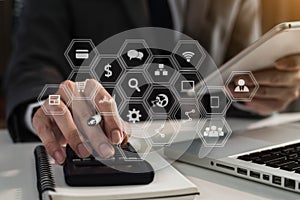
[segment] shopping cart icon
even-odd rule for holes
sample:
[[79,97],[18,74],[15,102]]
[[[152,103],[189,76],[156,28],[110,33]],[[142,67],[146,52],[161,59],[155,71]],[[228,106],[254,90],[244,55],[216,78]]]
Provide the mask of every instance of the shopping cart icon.
[[76,88],[78,91],[79,92],[84,92],[86,85],[86,81],[82,82],[76,82],[75,85],[76,83]]

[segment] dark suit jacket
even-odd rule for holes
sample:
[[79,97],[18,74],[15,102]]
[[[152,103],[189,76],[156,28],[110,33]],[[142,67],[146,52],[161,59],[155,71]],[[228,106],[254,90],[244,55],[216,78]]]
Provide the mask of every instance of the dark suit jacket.
[[[7,89],[7,120],[9,129],[14,141],[23,141],[35,139],[33,135],[28,132],[24,125],[24,111],[29,102],[35,102],[44,85],[51,83],[59,83],[66,79],[72,70],[64,56],[64,52],[73,38],[90,38],[96,45],[113,35],[132,28],[151,26],[151,21],[146,0],[25,0],[19,26],[14,39],[14,47],[7,75],[6,85]],[[258,4],[256,0],[188,0],[185,21],[184,32],[198,40],[212,55],[219,64],[245,47],[258,36]]]

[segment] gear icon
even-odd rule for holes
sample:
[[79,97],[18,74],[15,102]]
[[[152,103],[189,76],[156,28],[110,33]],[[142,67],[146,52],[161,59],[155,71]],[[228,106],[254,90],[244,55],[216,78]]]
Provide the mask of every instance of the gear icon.
[[131,111],[132,110],[127,111],[130,113],[126,116],[129,118],[129,122],[135,123],[140,121],[140,118],[143,116],[140,114],[140,110],[136,110],[135,108]]

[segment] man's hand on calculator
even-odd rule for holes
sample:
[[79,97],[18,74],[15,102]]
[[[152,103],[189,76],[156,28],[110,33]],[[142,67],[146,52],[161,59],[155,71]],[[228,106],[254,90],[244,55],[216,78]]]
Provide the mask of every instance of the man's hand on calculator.
[[[60,164],[64,163],[66,156],[62,146],[68,143],[70,146],[78,156],[83,158],[89,156],[92,148],[100,157],[107,158],[113,156],[115,152],[114,151],[113,144],[118,144],[127,142],[129,129],[129,125],[124,122],[119,116],[116,104],[111,96],[100,83],[92,79],[86,80],[86,84],[84,92],[79,94],[79,91],[77,91],[75,82],[70,81],[68,80],[61,83],[62,87],[55,93],[60,96],[61,101],[59,106],[51,106],[47,99],[43,106],[49,110],[55,112],[64,111],[62,115],[46,115],[41,107],[36,111],[33,118],[33,125],[39,137],[45,146],[49,154]],[[66,93],[62,88],[66,88],[74,93],[74,96],[86,97],[96,89],[95,97],[91,100],[81,100],[73,101],[69,107],[67,104],[68,98]],[[88,121],[95,113],[95,109],[102,113],[108,113],[107,115],[103,115],[100,125],[92,126],[88,126]],[[85,141],[89,141],[91,148],[87,147]],[[104,99],[107,101],[100,101]]]

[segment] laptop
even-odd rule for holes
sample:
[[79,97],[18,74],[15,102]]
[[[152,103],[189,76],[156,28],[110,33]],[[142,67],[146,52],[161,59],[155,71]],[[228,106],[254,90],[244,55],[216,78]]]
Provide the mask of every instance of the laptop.
[[[216,148],[205,147],[200,138],[194,139],[192,143],[189,141],[184,141],[172,144],[164,149],[164,153],[167,157],[191,164],[229,174],[254,181],[296,192],[300,192],[300,123],[289,123],[287,124],[252,130],[244,131],[234,131],[224,147],[214,147]],[[188,144],[190,148],[186,148]],[[183,131],[181,134],[185,134]]]

